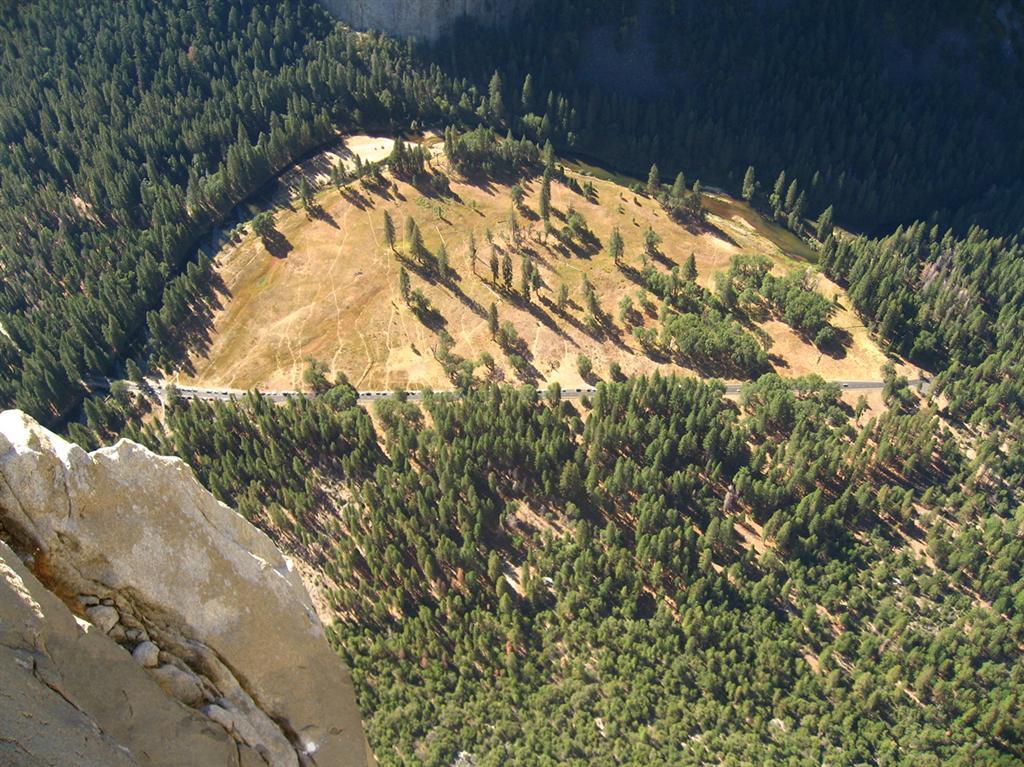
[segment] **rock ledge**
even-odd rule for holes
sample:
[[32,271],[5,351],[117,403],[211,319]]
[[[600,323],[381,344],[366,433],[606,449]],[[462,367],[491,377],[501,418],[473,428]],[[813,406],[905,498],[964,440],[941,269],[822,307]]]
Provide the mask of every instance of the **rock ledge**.
[[293,567],[266,536],[202,488],[182,460],[157,456],[127,439],[90,454],[44,429],[20,411],[0,413],[0,723],[0,763],[17,765],[100,764],[305,765],[366,766],[368,757],[348,672],[327,643],[309,596]]

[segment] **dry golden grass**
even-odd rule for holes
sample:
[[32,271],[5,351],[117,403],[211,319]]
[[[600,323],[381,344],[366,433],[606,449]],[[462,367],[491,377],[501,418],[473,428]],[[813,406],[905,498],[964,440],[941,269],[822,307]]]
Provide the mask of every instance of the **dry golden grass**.
[[[222,250],[215,263],[228,291],[215,318],[208,350],[191,358],[192,374],[179,376],[183,383],[215,387],[285,389],[300,388],[306,357],[317,357],[344,374],[362,391],[451,386],[433,353],[439,334],[423,325],[400,298],[398,284],[400,258],[383,243],[382,213],[389,210],[401,238],[405,217],[414,216],[432,253],[444,242],[458,277],[454,290],[409,271],[413,288],[421,288],[443,317],[445,330],[455,339],[454,353],[473,360],[486,350],[496,359],[496,379],[519,380],[487,329],[486,310],[495,301],[501,321],[510,320],[531,351],[536,385],[558,380],[564,388],[582,385],[575,360],[586,353],[601,378],[616,361],[625,373],[689,371],[670,363],[656,363],[645,355],[619,321],[618,300],[628,293],[635,301],[639,287],[614,266],[604,249],[587,258],[558,251],[554,238],[545,239],[538,215],[539,179],[522,183],[527,195],[521,220],[525,247],[544,281],[531,310],[490,286],[488,227],[500,249],[508,247],[507,221],[511,206],[509,186],[495,183],[476,185],[452,179],[453,198],[427,198],[409,184],[398,182],[385,194],[372,194],[357,182],[346,187],[361,196],[355,203],[331,187],[316,195],[322,213],[312,218],[304,210],[283,208],[275,212],[276,227],[291,247],[284,257],[274,257],[251,232]],[[560,182],[552,186],[552,206],[560,218],[571,205],[583,214],[592,232],[605,244],[616,225],[625,240],[625,263],[640,269],[643,231],[649,225],[661,235],[662,270],[695,255],[700,283],[710,287],[714,272],[726,268],[731,256],[742,252],[768,255],[782,272],[807,262],[814,255],[798,238],[762,219],[744,204],[719,195],[708,195],[708,227],[696,232],[673,222],[655,201],[635,194],[619,184],[569,169],[568,175],[593,184],[597,196],[592,202]],[[853,341],[842,359],[824,356],[780,322],[766,322],[777,370],[786,376],[817,372],[829,379],[878,379],[885,357],[847,308],[836,316],[835,324],[850,331]],[[583,327],[583,274],[595,285],[603,310],[613,319],[619,336],[592,337]],[[572,300],[567,321],[553,307],[561,282],[568,286]],[[474,268],[467,256],[470,232],[475,233],[479,255]],[[520,255],[513,253],[514,289],[519,290]],[[839,289],[821,277],[822,290],[828,294]],[[642,322],[655,327],[658,321],[647,315]],[[380,139],[366,139],[375,150]]]

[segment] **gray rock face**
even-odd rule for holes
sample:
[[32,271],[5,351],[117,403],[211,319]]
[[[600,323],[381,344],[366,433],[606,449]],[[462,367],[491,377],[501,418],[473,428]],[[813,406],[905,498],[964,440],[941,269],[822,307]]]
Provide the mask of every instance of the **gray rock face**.
[[[0,764],[176,764],[359,765],[369,762],[348,672],[328,645],[305,588],[290,563],[263,534],[201,487],[181,460],[159,457],[128,440],[90,454],[54,435],[18,411],[0,413],[0,533],[31,567],[31,571],[4,545],[0,555],[0,652],[19,653],[24,662],[0,664]],[[44,754],[53,740],[53,754],[82,754],[69,760],[8,757],[3,750],[24,747],[27,754]],[[29,699],[46,709],[46,718],[22,716]],[[31,722],[69,722],[66,744],[63,724],[32,731]],[[40,682],[39,667],[50,668],[57,685]],[[30,729],[8,734],[9,721]]]
[[164,694],[132,657],[97,627],[76,616],[34,576],[7,545],[0,541],[0,764],[21,767],[126,767],[130,765],[236,765],[239,747],[231,735],[197,711],[183,706]]
[[434,40],[460,18],[471,17],[493,25],[498,25],[505,21],[519,8],[526,6],[532,0],[319,0],[338,19],[360,31],[375,30],[392,36],[405,38],[412,37],[422,40]]

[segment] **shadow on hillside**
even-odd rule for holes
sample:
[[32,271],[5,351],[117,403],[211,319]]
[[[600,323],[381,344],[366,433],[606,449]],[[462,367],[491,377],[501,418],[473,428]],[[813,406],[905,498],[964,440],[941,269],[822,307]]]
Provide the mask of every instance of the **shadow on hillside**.
[[262,243],[268,252],[276,258],[283,259],[293,250],[293,247],[288,239],[276,229],[261,238]]
[[580,231],[575,238],[563,230],[555,229],[551,234],[556,243],[551,247],[563,257],[573,256],[577,258],[588,259],[599,253],[602,247],[599,239],[588,229]]
[[307,217],[311,220],[321,221],[336,229],[340,229],[339,225],[333,216],[326,211],[322,206],[315,202],[312,202],[305,208]]
[[169,328],[164,349],[167,358],[174,360],[173,364],[167,367],[167,371],[176,371],[191,375],[196,372],[189,356],[206,357],[212,344],[213,318],[215,313],[222,309],[232,295],[218,272],[211,272],[206,282],[198,287],[196,295],[188,302],[186,319]]
[[343,200],[355,207],[361,211],[365,211],[373,207],[373,203],[363,192],[353,185],[347,185],[339,188],[339,193]]
[[696,226],[697,233],[704,232],[711,234],[717,238],[735,247],[740,248],[739,244],[733,237],[717,226],[706,220]]
[[495,185],[509,187],[518,183],[527,193],[534,176],[527,176],[519,172],[511,171],[507,172],[503,171],[490,172],[476,171],[468,174],[460,173],[459,177],[466,184],[473,186],[490,195],[495,195],[498,191]]

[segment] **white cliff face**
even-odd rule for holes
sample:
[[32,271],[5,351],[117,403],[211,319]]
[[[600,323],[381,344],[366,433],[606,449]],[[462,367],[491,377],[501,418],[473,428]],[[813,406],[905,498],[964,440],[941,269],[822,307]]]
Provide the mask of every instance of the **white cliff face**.
[[[348,672],[328,645],[308,595],[292,565],[265,535],[203,489],[183,461],[158,456],[127,440],[90,454],[54,435],[18,411],[0,413],[0,533],[31,566],[26,569],[6,545],[0,552],[0,650],[45,656],[53,646],[70,648],[49,664],[61,670],[81,667],[74,654],[89,647],[87,666],[106,683],[99,708],[87,695],[60,698],[103,735],[92,745],[110,745],[131,764],[173,764],[366,765],[367,753]],[[21,664],[0,667],[0,690],[29,688],[39,676]],[[128,686],[142,696],[129,707],[145,726],[114,728],[115,707],[123,716]],[[0,721],[13,721],[18,704],[0,692]],[[205,745],[204,758],[183,758],[170,747],[178,741],[194,753]],[[166,736],[146,741],[165,727]],[[61,641],[38,641],[52,633]]]
[[392,36],[405,38],[412,37],[422,40],[434,40],[460,18],[471,17],[492,24],[499,24],[509,18],[516,9],[524,6],[528,0],[321,0],[321,4],[342,21],[360,31],[375,30]]

